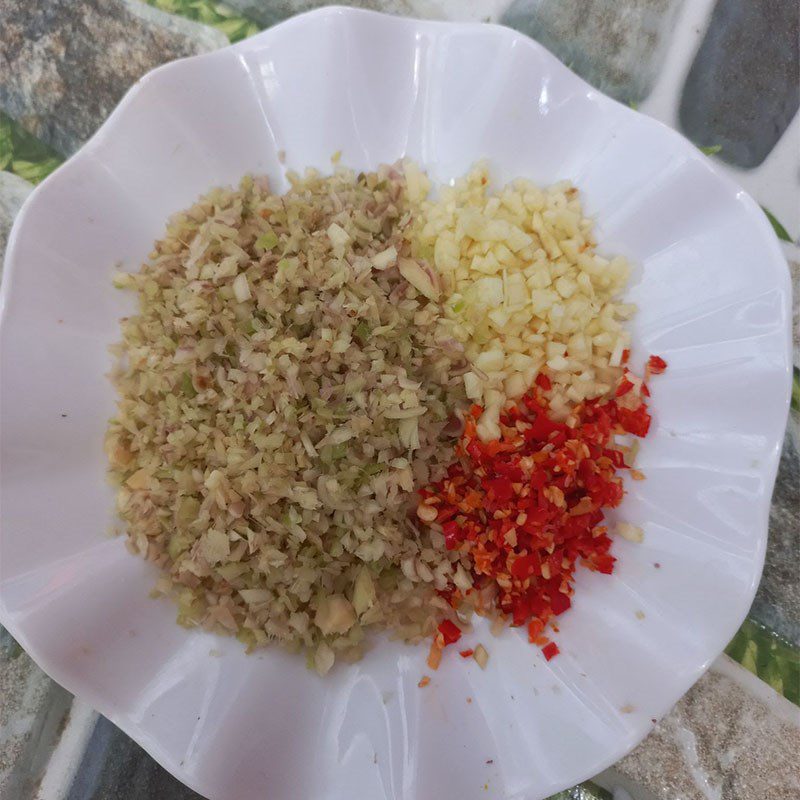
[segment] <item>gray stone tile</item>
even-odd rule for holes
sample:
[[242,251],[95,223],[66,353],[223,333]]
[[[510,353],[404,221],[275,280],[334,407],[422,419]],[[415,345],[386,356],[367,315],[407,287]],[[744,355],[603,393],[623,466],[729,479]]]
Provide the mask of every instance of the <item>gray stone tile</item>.
[[791,434],[787,433],[782,454],[770,513],[769,536],[763,576],[750,613],[751,617],[777,633],[796,647],[800,647],[800,578],[798,574],[798,555],[800,551],[800,456]]
[[739,167],[752,168],[762,163],[783,133],[800,106],[800,7],[795,0],[717,0],[707,32],[688,75],[680,105],[680,124],[688,136],[699,146],[721,145],[719,157]]
[[0,171],[0,271],[2,268],[7,239],[15,216],[27,196],[33,188],[31,184],[19,177],[8,172]]
[[615,798],[608,792],[591,782],[585,783],[568,789],[551,796],[546,800],[625,800],[621,797]]
[[0,0],[0,17],[3,29],[0,39],[0,107],[32,133],[62,154],[70,155],[98,128],[131,85],[149,70],[170,60],[212,50],[228,43],[220,32],[159,11],[134,0]]
[[800,368],[800,261],[794,260],[789,260],[789,266],[792,284],[793,314],[792,327],[793,325],[793,362],[795,367]]
[[501,22],[531,36],[553,52],[559,58],[590,83],[623,102],[641,102],[650,93],[662,63],[682,0],[533,0],[515,0],[501,18]]
[[[770,511],[769,534],[763,577],[750,613],[751,617],[777,633],[796,647],[800,647],[800,569],[797,564],[800,551],[800,413],[791,410]],[[793,301],[793,357],[795,368],[800,367],[800,262],[790,260],[789,265],[792,279]]]
[[[296,14],[331,4],[328,0],[226,0],[226,4],[266,28]],[[415,10],[413,0],[352,0],[348,2],[341,2],[340,5],[369,9],[399,15],[413,15],[420,16],[419,12]]]
[[[643,743],[615,766],[614,771],[627,784],[641,787],[658,800],[796,800],[800,795],[800,772],[797,768],[797,755],[800,750],[800,711],[748,672],[723,656],[659,724]],[[616,778],[612,775],[603,777],[603,785],[614,785]]]
[[46,768],[52,749],[58,738],[71,704],[71,696],[42,672],[4,629],[0,626],[0,797],[10,800],[26,800],[32,798]]
[[78,769],[72,785],[66,793],[66,800],[202,800],[202,797],[173,777],[161,767],[135,743],[104,717],[100,717],[87,746],[83,760]]

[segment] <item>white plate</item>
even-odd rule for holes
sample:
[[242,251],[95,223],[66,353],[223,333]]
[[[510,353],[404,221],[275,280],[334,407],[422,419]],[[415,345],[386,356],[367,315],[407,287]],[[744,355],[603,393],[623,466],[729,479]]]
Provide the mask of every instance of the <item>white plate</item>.
[[[89,144],[33,192],[16,221],[6,259],[0,348],[2,440],[0,618],[45,671],[112,719],[176,776],[214,800],[350,800],[354,798],[541,798],[598,772],[633,748],[723,649],[748,610],[762,568],[771,491],[789,400],[789,285],[787,268],[770,227],[754,202],[679,135],[592,90],[539,46],[510,30],[492,26],[422,22],[341,9],[327,9],[292,19],[232,48],[164,66],[139,81]],[[425,690],[416,687],[425,671],[424,650],[380,641],[359,665],[339,667],[324,681],[306,670],[301,659],[273,649],[247,658],[236,641],[177,627],[172,604],[147,598],[155,574],[105,533],[114,522],[101,442],[114,397],[105,375],[128,299],[110,287],[115,263],[136,270],[170,215],[213,185],[235,182],[246,172],[266,172],[283,188],[281,149],[290,167],[328,166],[331,153],[341,149],[344,162],[363,169],[410,154],[440,180],[451,179],[485,156],[501,181],[523,175],[543,184],[568,177],[583,190],[588,211],[597,216],[601,246],[640,265],[628,296],[641,307],[634,325],[636,363],[652,352],[666,357],[670,370],[653,382],[654,427],[640,454],[647,481],[629,484],[623,515],[646,528],[644,544],[617,542],[618,569],[612,577],[580,571],[573,610],[561,617],[560,656],[549,663],[515,631],[493,640],[480,625],[467,644],[484,641],[492,654],[486,671],[449,653]]]

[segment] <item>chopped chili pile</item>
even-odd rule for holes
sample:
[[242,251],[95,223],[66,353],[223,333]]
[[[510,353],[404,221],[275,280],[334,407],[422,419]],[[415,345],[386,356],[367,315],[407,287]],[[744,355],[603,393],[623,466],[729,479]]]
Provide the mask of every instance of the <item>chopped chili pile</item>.
[[[550,378],[540,373],[533,388],[516,404],[508,407],[500,418],[501,438],[484,443],[477,437],[476,424],[484,409],[473,405],[465,421],[464,433],[456,447],[456,459],[444,479],[421,490],[418,518],[443,533],[447,549],[461,549],[471,559],[475,593],[490,587],[495,606],[515,626],[527,625],[530,642],[540,645],[548,661],[560,652],[544,633],[557,616],[570,609],[575,569],[579,563],[595,571],[611,574],[615,562],[607,529],[603,524],[603,509],[617,507],[625,494],[619,470],[628,468],[624,449],[614,441],[617,433],[646,437],[651,421],[645,398],[650,395],[643,380],[626,369],[612,399],[590,400],[578,406],[564,423],[551,419],[544,393],[550,389]],[[459,640],[462,631],[451,621],[441,623],[431,651],[437,667],[443,647]],[[653,355],[647,364],[646,375],[662,373],[667,363]],[[461,599],[458,590],[444,593],[454,605]]]

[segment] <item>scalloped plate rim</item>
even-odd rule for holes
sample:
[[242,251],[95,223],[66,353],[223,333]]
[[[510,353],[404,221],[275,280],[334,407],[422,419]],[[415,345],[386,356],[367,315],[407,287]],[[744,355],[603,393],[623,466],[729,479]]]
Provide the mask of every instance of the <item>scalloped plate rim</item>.
[[[592,87],[572,72],[544,47],[528,37],[504,26],[480,23],[435,21],[391,16],[373,11],[336,6],[328,6],[292,17],[243,41],[218,50],[169,62],[148,72],[129,89],[109,116],[89,140],[30,193],[16,217],[9,239],[5,257],[6,267],[0,291],[0,336],[6,322],[7,310],[12,294],[16,271],[23,267],[14,259],[17,241],[29,211],[52,186],[61,181],[68,171],[79,168],[118,127],[124,124],[131,102],[145,86],[168,72],[191,71],[196,64],[262,49],[289,27],[306,25],[333,16],[358,16],[374,19],[376,23],[412,29],[434,29],[450,31],[462,31],[494,37],[503,36],[546,55],[549,70],[568,74],[574,92],[615,107],[618,113],[639,114]],[[14,614],[8,612],[0,584],[0,620],[40,667],[79,699],[86,701],[117,725],[167,770],[196,792],[203,793],[204,786],[196,776],[177,763],[143,725],[137,722],[111,698],[95,691],[90,681],[61,680],[62,670],[58,663],[52,663],[29,646],[24,626],[18,626]],[[753,199],[680,134],[657,120],[646,117],[647,126],[665,131],[686,156],[713,174],[715,180],[743,206],[754,225],[759,228],[765,251],[771,259],[785,263],[784,255],[766,217]],[[603,762],[581,771],[582,776],[577,781],[588,779],[625,756],[650,732],[644,725],[640,731],[619,740],[617,746],[610,748]],[[748,609],[758,587],[765,556],[769,507],[768,503],[763,511],[757,564],[747,598],[741,599]],[[781,440],[775,442],[762,474],[771,493],[776,478],[781,446]],[[688,674],[681,692],[681,697],[710,666],[716,656],[712,656]],[[791,368],[787,365],[783,406],[788,414],[791,396]],[[784,297],[791,296],[788,269],[784,269],[782,292]],[[741,624],[740,619],[722,639],[729,640]],[[787,351],[791,351],[791,325],[787,329]]]

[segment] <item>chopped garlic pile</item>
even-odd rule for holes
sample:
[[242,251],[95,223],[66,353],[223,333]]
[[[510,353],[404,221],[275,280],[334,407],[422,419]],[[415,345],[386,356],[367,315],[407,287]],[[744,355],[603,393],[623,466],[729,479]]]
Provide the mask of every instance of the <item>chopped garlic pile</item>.
[[419,204],[413,254],[433,262],[440,277],[447,314],[452,323],[453,336],[464,344],[472,369],[463,376],[467,395],[486,409],[477,429],[483,441],[499,437],[498,415],[508,399],[519,398],[532,384],[539,371],[546,366],[553,385],[550,408],[555,415],[566,416],[573,405],[585,399],[606,394],[617,381],[623,350],[629,347],[630,335],[622,326],[636,308],[613,300],[626,285],[630,268],[622,257],[607,259],[596,253],[591,220],[583,216],[577,190],[565,181],[542,190],[529,181],[517,180],[495,193],[490,191],[487,168],[481,165],[451,187],[444,188],[437,200],[426,200],[429,182],[414,164],[404,164],[410,200]]

